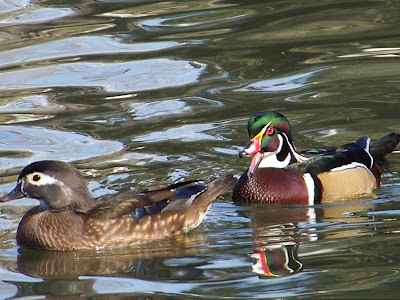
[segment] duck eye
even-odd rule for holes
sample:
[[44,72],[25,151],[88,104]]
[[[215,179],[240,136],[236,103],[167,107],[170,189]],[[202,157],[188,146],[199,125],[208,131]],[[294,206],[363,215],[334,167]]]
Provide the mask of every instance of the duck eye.
[[33,174],[33,178],[32,176],[33,181],[38,182],[41,178],[41,176],[37,174],[35,174],[34,176]]
[[275,130],[274,129],[273,127],[268,127],[266,132],[268,136],[269,136],[273,135]]

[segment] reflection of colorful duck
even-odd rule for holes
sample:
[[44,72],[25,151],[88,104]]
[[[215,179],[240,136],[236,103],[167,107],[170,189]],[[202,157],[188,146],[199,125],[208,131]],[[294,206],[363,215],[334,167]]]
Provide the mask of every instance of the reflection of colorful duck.
[[[251,220],[247,225],[253,229],[252,234],[252,238],[254,245],[254,253],[250,254],[254,261],[252,267],[252,271],[260,275],[260,278],[265,277],[279,277],[291,275],[296,273],[303,269],[303,264],[298,257],[298,249],[302,243],[309,243],[321,239],[325,239],[349,237],[354,235],[354,230],[352,224],[369,221],[362,215],[358,216],[357,212],[367,211],[372,208],[370,204],[360,204],[355,200],[357,205],[341,205],[313,207],[307,206],[294,206],[296,207],[253,205],[240,209],[238,214]],[[318,223],[325,223],[323,222],[342,224],[350,223],[348,230],[343,230],[342,225],[340,231],[335,230],[334,226],[330,231],[324,230],[318,233]]]
[[285,276],[293,274],[301,270],[303,265],[298,258],[297,254],[298,244],[294,245],[291,245],[280,247],[273,249],[268,249],[264,251],[259,251],[249,255],[254,259],[252,267],[252,271],[262,276],[270,277]]

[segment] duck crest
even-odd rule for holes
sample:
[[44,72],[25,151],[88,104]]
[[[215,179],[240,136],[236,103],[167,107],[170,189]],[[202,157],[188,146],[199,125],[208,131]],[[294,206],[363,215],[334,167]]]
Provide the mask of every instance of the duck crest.
[[400,139],[400,135],[396,133],[391,133],[372,144],[370,138],[366,137],[359,138],[356,142],[337,147],[328,147],[316,150],[311,150],[300,153],[296,151],[291,135],[289,122],[281,113],[262,111],[251,116],[248,123],[249,141],[245,148],[240,152],[238,156],[253,155],[252,160],[247,172],[243,173],[233,191],[233,201],[240,201],[285,204],[315,204],[324,201],[352,198],[370,194],[374,189],[380,186],[381,174],[387,170],[387,162],[385,156],[394,150]]
[[20,174],[17,185],[11,192],[0,199],[2,202],[24,197],[35,198],[46,204],[32,208],[24,215],[18,227],[17,234],[17,241],[18,245],[39,249],[68,251],[123,247],[156,240],[184,233],[196,227],[201,223],[214,200],[236,183],[236,179],[231,175],[225,175],[206,185],[195,184],[191,181],[178,183],[167,186],[150,187],[139,192],[130,191],[113,195],[107,195],[94,199],[88,190],[86,182],[78,171],[73,167],[65,163],[56,161],[40,161],[27,166]]

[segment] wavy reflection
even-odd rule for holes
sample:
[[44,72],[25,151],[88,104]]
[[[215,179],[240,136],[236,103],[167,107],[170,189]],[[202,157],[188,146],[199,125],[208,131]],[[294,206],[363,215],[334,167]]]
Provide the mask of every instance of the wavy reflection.
[[179,140],[183,142],[190,142],[204,140],[225,140],[225,138],[214,131],[219,125],[211,124],[191,124],[189,125],[185,125],[178,127],[167,129],[163,131],[158,132],[154,132],[144,135],[133,138],[132,141],[141,142],[151,143],[164,141],[169,140]]
[[101,87],[108,92],[125,92],[142,91],[181,86],[197,82],[200,76],[204,71],[207,66],[194,62],[173,60],[161,58],[147,60],[118,63],[70,63],[24,70],[6,72],[0,73],[0,90],[26,89],[56,87]]
[[258,274],[262,277],[275,277],[279,276],[281,277],[291,275],[301,270],[303,265],[298,258],[298,244],[294,245],[290,245],[279,247],[275,249],[270,248],[270,249],[253,253],[249,256],[253,259],[252,271]]
[[[173,280],[187,282],[183,285],[186,290],[190,286],[189,282],[196,281],[202,278],[204,271],[201,267],[201,263],[190,262],[188,257],[197,255],[201,251],[198,247],[207,243],[202,235],[194,237],[181,237],[152,243],[118,251],[98,253],[94,252],[62,252],[34,250],[19,247],[16,266],[9,262],[1,266],[14,272],[19,272],[32,278],[39,278],[44,280],[21,280],[15,281],[7,280],[8,284],[16,285],[18,292],[12,297],[26,297],[36,295],[46,295],[55,297],[62,296],[85,296],[104,293],[112,293],[116,291],[108,289],[112,283],[111,277],[116,278],[119,285],[126,280],[128,285],[133,285],[129,291],[135,290],[146,289],[145,284],[150,286],[153,291],[157,284],[159,292],[162,288],[163,282],[167,282],[165,286],[171,288],[169,282]],[[184,257],[187,262],[174,263],[179,257]],[[107,284],[103,286],[102,277],[108,277]],[[136,286],[134,282],[141,282],[145,285]]]
[[315,75],[328,69],[330,69],[326,67],[320,68],[308,72],[304,72],[283,77],[265,80],[259,81],[248,85],[234,91],[246,91],[261,92],[276,93],[281,92],[292,91],[306,88],[313,84],[312,79]]
[[130,53],[142,53],[162,50],[185,45],[185,43],[169,41],[146,43],[125,43],[123,38],[118,36],[83,36],[81,37],[75,37],[24,47],[1,52],[0,63],[0,67],[23,63],[25,64],[45,60],[61,59],[71,57],[78,57],[86,55],[93,55],[106,54],[108,55]]
[[[277,277],[292,275],[300,271],[305,267],[302,257],[299,253],[302,244],[316,242],[317,240],[330,239],[334,239],[354,236],[356,230],[359,237],[361,233],[359,227],[363,223],[372,222],[368,217],[357,215],[357,212],[363,212],[372,207],[368,204],[359,204],[361,205],[343,206],[301,207],[264,206],[254,205],[238,212],[242,216],[251,219],[251,223],[247,225],[253,229],[253,235],[254,253],[249,255],[253,260],[252,271],[260,276],[260,278]],[[370,234],[371,230],[366,230],[366,234]],[[325,228],[329,225],[329,229]]]
[[9,7],[7,14],[0,15],[0,23],[11,25],[32,24],[48,22],[54,20],[67,17],[72,15],[76,12],[72,8],[50,7],[42,7],[34,5],[22,5],[23,9],[19,9],[22,7],[17,6]]
[[[0,106],[0,111],[2,123],[13,123],[18,122],[19,119],[23,119],[23,116],[30,115],[34,116],[33,113],[38,114],[50,114],[46,117],[52,117],[56,113],[67,109],[64,105],[53,103],[48,95],[29,95],[24,97],[16,97],[9,99],[5,100]],[[39,119],[43,118],[44,116],[35,116]],[[7,116],[11,120],[7,121]],[[25,113],[22,115],[18,114]]]
[[135,116],[135,120],[149,119],[157,117],[174,115],[187,113],[195,111],[198,112],[205,109],[210,109],[218,107],[223,105],[221,102],[199,97],[188,97],[183,99],[167,99],[158,101],[144,102],[140,102],[128,103],[127,106],[131,109],[130,112]]
[[0,150],[3,154],[0,164],[0,169],[10,169],[25,166],[29,163],[37,160],[50,159],[68,161],[85,159],[110,154],[122,150],[124,145],[120,142],[114,141],[97,140],[89,136],[73,132],[60,131],[34,126],[0,126]]

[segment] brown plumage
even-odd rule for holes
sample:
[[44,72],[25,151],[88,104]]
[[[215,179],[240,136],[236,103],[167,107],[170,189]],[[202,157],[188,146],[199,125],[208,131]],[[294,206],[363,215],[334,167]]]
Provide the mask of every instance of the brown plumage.
[[140,192],[131,191],[114,195],[108,195],[95,199],[91,195],[87,188],[86,182],[77,170],[70,165],[57,161],[40,161],[25,167],[18,178],[17,185],[12,192],[0,199],[2,202],[24,197],[30,197],[40,200],[41,204],[29,210],[23,217],[18,227],[17,234],[17,244],[31,248],[68,251],[75,250],[110,248],[117,248],[174,236],[188,231],[196,227],[200,224],[213,201],[220,195],[233,186],[236,182],[232,175],[225,175],[207,185],[194,185],[174,191],[175,189],[193,182],[178,183],[168,186],[152,187]]

